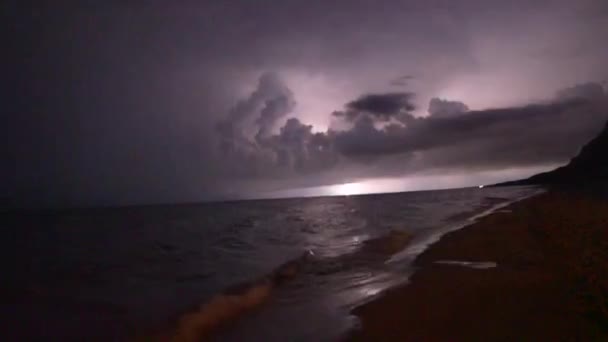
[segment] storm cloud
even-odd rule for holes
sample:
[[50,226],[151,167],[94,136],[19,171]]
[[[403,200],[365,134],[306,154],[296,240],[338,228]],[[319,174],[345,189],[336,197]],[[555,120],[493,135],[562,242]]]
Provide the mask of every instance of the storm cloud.
[[[79,205],[173,202],[255,195],[278,178],[284,188],[333,184],[355,179],[391,176],[407,177],[413,172],[488,169],[565,162],[601,125],[605,117],[597,100],[605,95],[600,83],[608,78],[608,44],[608,4],[605,0],[423,1],[310,1],[288,0],[270,4],[252,1],[130,2],[112,0],[29,4],[14,2],[4,7],[7,32],[3,70],[4,118],[1,130],[0,200],[8,203]],[[563,87],[564,91],[554,100],[552,92]],[[582,81],[594,83],[571,88]]]
[[[298,173],[316,171],[326,171],[340,164],[376,163],[381,170],[385,160],[398,157],[403,160],[396,171],[394,163],[386,173],[400,172],[404,173],[437,168],[490,170],[503,167],[550,165],[564,162],[575,155],[579,147],[599,131],[608,118],[607,95],[600,84],[587,83],[559,91],[553,99],[539,103],[516,107],[482,110],[469,110],[464,103],[433,98],[429,105],[429,116],[417,117],[410,114],[412,93],[395,93],[363,95],[345,104],[343,110],[332,112],[333,116],[352,123],[352,127],[345,130],[312,133],[312,126],[304,124],[295,118],[290,118],[277,134],[271,136],[255,147],[258,154],[269,154],[269,167],[281,168],[285,172]],[[570,144],[558,143],[557,139],[567,136]],[[380,170],[373,176],[384,176]],[[398,116],[399,120],[388,121]]]
[[[574,156],[580,146],[597,133],[608,118],[606,94],[598,84],[585,84],[559,92],[557,97],[546,103],[507,108],[472,111],[466,109],[466,104],[431,99],[430,108],[437,110],[437,102],[445,107],[439,113],[434,111],[425,117],[411,117],[403,124],[392,124],[382,127],[377,127],[376,123],[368,117],[361,119],[355,123],[353,129],[336,134],[335,139],[336,149],[344,155],[353,157],[364,156],[379,156],[403,154],[416,154],[418,159],[416,168],[432,167],[437,166],[459,168],[486,168],[522,165],[561,163]],[[559,143],[556,139],[567,136],[569,140],[568,144]]]
[[372,94],[364,95],[357,99],[346,104],[347,112],[346,117],[351,120],[355,118],[348,114],[350,113],[368,113],[374,116],[378,119],[387,120],[391,117],[401,113],[413,111],[416,108],[413,102],[414,93],[400,93]]
[[216,126],[220,136],[220,145],[223,152],[233,151],[245,148],[249,145],[246,135],[251,129],[247,124],[251,125],[252,121],[257,128],[257,132],[255,134],[256,140],[261,140],[268,136],[279,119],[285,116],[292,111],[295,105],[293,94],[276,73],[265,73],[260,76],[256,89],[246,98],[240,101],[231,109],[226,118],[220,121]]
[[461,102],[457,101],[453,101],[445,100],[438,98],[432,98],[429,104],[428,108],[428,112],[431,116],[436,117],[448,117],[461,114],[469,111],[468,106]]

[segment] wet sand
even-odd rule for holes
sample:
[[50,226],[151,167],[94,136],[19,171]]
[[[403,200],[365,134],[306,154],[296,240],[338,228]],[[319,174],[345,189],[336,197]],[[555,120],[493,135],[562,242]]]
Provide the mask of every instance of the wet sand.
[[[514,204],[507,208],[484,218],[472,226],[448,234],[416,259],[417,270],[407,285],[389,291],[352,311],[361,320],[361,326],[349,334],[347,340],[402,341],[553,341],[561,340],[608,341],[608,202],[575,195],[554,192],[543,194]],[[480,262],[485,264],[461,264],[453,261]]]

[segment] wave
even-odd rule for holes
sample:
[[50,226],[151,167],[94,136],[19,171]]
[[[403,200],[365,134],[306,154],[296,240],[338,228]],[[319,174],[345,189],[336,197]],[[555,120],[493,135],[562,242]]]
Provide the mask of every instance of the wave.
[[272,272],[257,280],[240,284],[233,286],[214,296],[194,310],[181,315],[171,332],[160,336],[155,340],[166,341],[183,342],[200,341],[221,327],[243,315],[266,302],[270,297],[275,289],[304,272],[308,272],[318,275],[324,275],[344,270],[361,264],[380,263],[388,260],[391,256],[404,248],[410,243],[412,236],[408,233],[400,231],[392,231],[382,236],[363,241],[355,251],[344,255],[326,258],[316,258],[314,251],[308,251],[276,268]]
[[476,269],[488,269],[497,267],[498,265],[497,263],[492,261],[474,262],[467,261],[451,260],[438,260],[440,261],[435,261],[436,264],[451,265],[452,265],[471,268]]
[[[482,207],[476,212],[468,212],[468,219],[458,224],[453,224],[424,237],[415,239],[410,232],[393,230],[383,235],[360,242],[352,252],[336,256],[321,256],[312,251],[307,251],[295,258],[282,264],[264,276],[256,280],[236,285],[226,289],[195,309],[179,316],[173,328],[157,340],[181,342],[199,341],[212,336],[218,330],[265,303],[272,295],[275,290],[303,273],[316,276],[324,276],[364,268],[375,268],[380,265],[406,259],[412,260],[447,233],[468,226],[483,217],[500,210],[513,203],[540,193],[536,191],[513,200],[508,200],[501,198],[492,198],[486,199],[487,206]],[[447,260],[440,263],[469,267],[493,267],[489,264],[471,264],[467,262]]]

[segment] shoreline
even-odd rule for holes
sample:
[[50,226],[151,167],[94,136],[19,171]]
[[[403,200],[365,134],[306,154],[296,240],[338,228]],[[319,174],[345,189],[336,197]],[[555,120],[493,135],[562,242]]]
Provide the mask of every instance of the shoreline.
[[[448,226],[436,233],[429,236],[425,239],[405,248],[405,249],[394,254],[388,261],[400,260],[405,255],[413,256],[412,266],[415,266],[415,262],[421,254],[422,254],[441,240],[444,236],[457,231],[465,229],[476,224],[482,219],[504,210],[508,210],[509,207],[515,204],[541,195],[547,192],[547,190],[539,188],[536,193],[527,194],[521,197],[496,204],[486,208],[478,212],[476,211],[467,212],[459,215],[466,215],[466,221],[454,225]],[[409,277],[406,282],[409,282]]]
[[[352,314],[359,318],[360,326],[349,333],[345,339],[354,341],[365,340],[500,340],[527,339],[538,340],[575,339],[594,340],[608,338],[608,332],[602,329],[600,323],[608,322],[604,303],[608,280],[607,236],[608,214],[608,201],[600,201],[578,195],[550,191],[526,198],[497,209],[473,223],[445,234],[416,257],[413,264],[416,270],[406,284],[386,291],[378,297],[353,309]],[[594,256],[592,261],[589,256],[590,251]]]
[[[265,303],[274,291],[278,283],[273,281],[274,274],[281,274],[283,270],[287,271],[287,278],[295,277],[300,271],[301,264],[314,253],[308,251],[301,256],[277,267],[273,272],[261,275],[259,279],[235,285],[223,290],[209,300],[202,303],[195,308],[180,314],[174,326],[159,334],[161,340],[188,341],[194,341],[208,337],[221,336],[222,332],[242,316]],[[502,210],[514,204],[539,195],[546,191],[540,189],[519,197],[497,203],[461,214],[468,218],[462,222],[445,228],[423,240],[421,244],[415,244],[399,251],[404,245],[410,244],[413,235],[392,231],[379,237],[362,241],[362,248],[350,254],[343,255],[338,258],[347,258],[371,252],[375,255],[388,258],[387,263],[403,252],[413,254],[412,266],[416,266],[414,260],[434,245],[444,236],[452,232],[464,229],[484,218]],[[360,303],[368,303],[372,299],[368,299]]]

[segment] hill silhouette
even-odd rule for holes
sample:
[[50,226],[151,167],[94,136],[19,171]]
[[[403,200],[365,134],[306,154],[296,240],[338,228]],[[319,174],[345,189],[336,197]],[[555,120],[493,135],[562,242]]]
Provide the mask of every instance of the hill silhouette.
[[556,185],[585,184],[597,182],[604,182],[608,181],[608,122],[601,133],[582,148],[578,155],[573,158],[568,164],[548,172],[538,174],[526,179],[496,184],[496,186],[525,185]]

